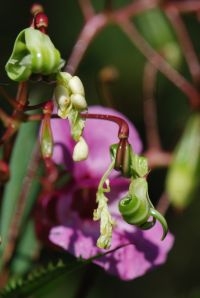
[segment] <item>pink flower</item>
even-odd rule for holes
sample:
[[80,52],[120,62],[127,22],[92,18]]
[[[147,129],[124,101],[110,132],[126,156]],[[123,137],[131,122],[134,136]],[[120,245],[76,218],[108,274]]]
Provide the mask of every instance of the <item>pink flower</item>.
[[[99,235],[99,223],[93,221],[92,218],[93,211],[96,207],[95,198],[98,185],[101,178],[111,161],[109,150],[110,145],[118,142],[117,134],[118,130],[117,125],[109,121],[95,120],[86,120],[86,126],[84,130],[84,138],[89,146],[89,156],[87,160],[75,163],[72,160],[72,155],[74,144],[71,138],[67,121],[55,119],[51,121],[55,145],[53,158],[56,163],[64,165],[71,176],[68,183],[59,191],[41,198],[39,202],[40,206],[37,216],[37,222],[36,226],[38,234],[41,239],[46,240],[78,257],[89,258],[99,253],[105,253],[105,251],[96,247],[96,242]],[[162,228],[158,222],[152,229],[146,231],[142,231],[124,222],[119,213],[117,208],[119,200],[128,190],[129,180],[120,176],[119,172],[113,171],[110,177],[110,181],[111,191],[109,195],[109,209],[117,224],[113,231],[112,244],[110,250],[115,250],[93,261],[108,272],[118,276],[124,280],[130,280],[145,274],[150,269],[165,262],[167,255],[173,244],[173,237],[169,232],[164,241],[160,240],[162,233]],[[132,123],[122,114],[111,109],[98,106],[89,107],[89,113],[110,114],[115,115],[125,119],[129,123],[130,134],[129,141],[136,153],[140,153],[142,149],[141,141]],[[46,236],[48,232],[49,237]]]

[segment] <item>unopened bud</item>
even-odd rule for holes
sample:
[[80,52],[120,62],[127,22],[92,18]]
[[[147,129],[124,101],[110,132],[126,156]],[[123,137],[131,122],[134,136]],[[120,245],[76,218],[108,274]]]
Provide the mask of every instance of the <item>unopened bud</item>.
[[71,102],[73,105],[75,109],[79,110],[83,110],[87,108],[87,103],[84,96],[79,94],[72,94],[70,98],[71,98]]
[[75,76],[73,77],[69,80],[69,87],[72,93],[75,94],[79,94],[84,96],[85,94],[83,85],[80,79],[78,78],[80,77]]
[[71,101],[70,100],[69,94],[67,88],[61,85],[57,85],[54,92],[55,98],[58,105],[58,109],[59,109],[58,113],[61,118],[66,119],[68,115],[68,108],[70,104]]
[[71,79],[72,79],[72,75],[70,73],[66,72],[59,72],[57,76],[57,85],[61,85],[67,88],[68,88],[68,84]]
[[40,140],[41,146],[41,151],[43,158],[48,158],[52,156],[53,150],[53,140],[52,131],[51,129],[49,117],[47,117],[43,119],[41,129],[41,136]]
[[86,142],[83,137],[80,137],[79,141],[77,143],[74,148],[73,155],[73,160],[77,162],[77,161],[81,161],[87,159],[89,151],[88,146]]

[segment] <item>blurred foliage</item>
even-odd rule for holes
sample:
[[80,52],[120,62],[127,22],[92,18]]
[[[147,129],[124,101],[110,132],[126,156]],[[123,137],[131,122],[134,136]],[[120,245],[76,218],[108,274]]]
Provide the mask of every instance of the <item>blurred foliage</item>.
[[[199,275],[200,263],[200,257],[199,253],[200,247],[200,219],[199,215],[200,205],[198,198],[200,193],[198,192],[194,201],[184,213],[178,213],[171,209],[167,214],[167,218],[170,229],[175,236],[175,244],[169,256],[168,261],[164,265],[142,277],[130,282],[124,282],[108,275],[94,265],[92,266],[97,277],[92,286],[87,298],[115,298],[124,296],[128,298],[136,297],[149,298],[200,298],[200,279]],[[101,32],[93,41],[79,67],[77,73],[84,83],[86,95],[89,104],[106,104],[99,83],[99,73],[104,67],[109,66],[115,67],[119,75],[109,87],[113,100],[113,106],[128,116],[136,125],[145,143],[144,123],[142,113],[142,79],[145,62],[145,58],[130,42],[117,26],[110,25]],[[190,110],[187,100],[184,95],[165,78],[161,73],[158,77],[156,95],[158,114],[159,128],[163,146],[168,149],[173,149],[183,129]],[[56,46],[61,52],[64,59],[68,58],[78,35],[83,25],[83,18],[77,1],[68,1],[64,0],[48,1],[41,1],[49,18],[49,34]],[[1,25],[0,30],[0,51],[1,55],[0,64],[0,83],[5,84],[5,88],[9,90],[11,94],[15,94],[16,85],[10,82],[4,70],[4,66],[11,52],[13,42],[20,30],[28,26],[30,20],[29,9],[33,1],[26,0],[6,1],[2,0],[0,14]],[[39,298],[74,297],[77,287],[81,284],[81,280],[86,272],[86,267],[70,275],[63,276],[41,288],[32,298]],[[200,51],[200,24],[193,15],[183,17],[198,55]],[[154,195],[155,201],[159,198],[164,182],[166,171],[154,171],[150,190]],[[114,0],[114,7],[120,7],[132,1],[125,0]],[[46,98],[49,94],[44,84],[40,86],[41,98]],[[98,11],[102,11],[104,1],[94,0],[94,5]],[[188,70],[184,61],[180,68],[186,77],[189,77]],[[9,110],[2,97],[0,105]],[[51,252],[47,253],[44,258],[45,260]]]

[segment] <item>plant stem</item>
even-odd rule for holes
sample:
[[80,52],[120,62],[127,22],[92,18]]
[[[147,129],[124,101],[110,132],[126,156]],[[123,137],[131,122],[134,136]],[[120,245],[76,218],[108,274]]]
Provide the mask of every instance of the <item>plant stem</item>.
[[200,80],[200,65],[199,60],[196,53],[195,52],[194,48],[184,23],[182,20],[180,15],[178,9],[174,8],[169,8],[171,9],[166,9],[166,14],[172,25],[176,33],[183,52],[189,68],[192,78],[194,83],[198,84]]
[[123,22],[118,23],[119,26],[126,34],[129,38],[138,48],[152,65],[163,74],[165,75],[165,77],[181,90],[188,98],[190,104],[192,108],[197,109],[200,107],[200,97],[198,92],[193,85],[186,80],[180,73],[170,66],[171,65],[165,61],[148,43],[141,35],[137,29],[132,22],[128,20],[124,20]]
[[126,121],[123,119],[119,117],[111,115],[105,114],[93,114],[87,113],[83,114],[84,113],[80,114],[82,118],[92,119],[107,120],[113,122],[115,122],[119,127],[118,135],[119,139],[127,139],[129,135],[129,127]]
[[176,1],[166,1],[163,6],[163,9],[168,9],[166,10],[173,8],[171,9],[175,8],[181,13],[187,13],[196,12],[200,10],[200,2],[195,0],[178,0]]
[[101,13],[94,16],[87,21],[82,30],[80,34],[74,47],[73,48],[71,56],[69,57],[67,65],[66,65],[64,70],[68,72],[73,75],[76,71],[76,70],[82,59],[89,45],[92,41],[99,31],[103,29],[107,23],[107,19],[105,15],[106,14]]
[[64,69],[66,71],[73,75],[76,71],[87,49],[98,33],[107,25],[113,21],[116,22],[117,19],[120,24],[121,21],[138,14],[146,10],[154,8],[160,2],[157,0],[138,0],[120,9],[112,11],[105,11],[98,14],[94,14],[93,8],[87,0],[87,6],[80,0],[80,4],[84,15],[86,19],[86,22],[82,30],[79,35],[75,44],[72,50],[72,52]]
[[79,0],[79,5],[80,7],[85,20],[86,21],[87,21],[92,17],[96,14],[95,13],[90,0]]
[[157,74],[158,72],[156,68],[149,62],[147,62],[144,70],[143,89],[144,98],[143,107],[143,111],[146,135],[147,139],[147,144],[148,150],[160,150],[161,146],[159,134],[157,119],[157,112],[155,99],[154,95],[154,91],[156,83]]

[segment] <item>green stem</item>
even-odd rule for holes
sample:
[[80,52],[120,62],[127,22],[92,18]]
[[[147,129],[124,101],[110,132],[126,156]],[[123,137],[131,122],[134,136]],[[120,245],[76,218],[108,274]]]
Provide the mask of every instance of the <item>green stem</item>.
[[104,184],[106,180],[107,180],[111,172],[114,168],[115,162],[115,160],[112,160],[112,161],[108,168],[104,174],[101,179],[98,187],[98,191],[102,190],[102,189],[106,192],[110,190],[104,188]]

